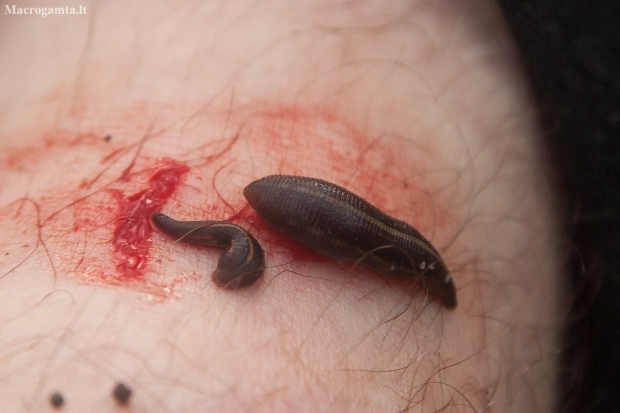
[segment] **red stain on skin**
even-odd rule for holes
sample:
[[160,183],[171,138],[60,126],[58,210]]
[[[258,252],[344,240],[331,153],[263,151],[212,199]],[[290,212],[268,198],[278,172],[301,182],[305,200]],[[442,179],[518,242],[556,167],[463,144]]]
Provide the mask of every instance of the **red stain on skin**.
[[[288,266],[301,275],[308,273],[303,263],[327,260],[265,226],[243,198],[243,187],[257,178],[276,173],[308,176],[324,179],[353,191],[387,213],[416,227],[434,243],[436,229],[443,227],[451,218],[433,195],[433,184],[424,173],[434,161],[432,146],[425,149],[407,136],[389,134],[368,136],[338,112],[310,107],[262,102],[232,107],[228,98],[203,113],[198,107],[173,106],[163,109],[157,105],[157,117],[148,105],[137,104],[112,113],[90,105],[87,112],[65,117],[59,126],[41,132],[38,128],[11,137],[17,144],[0,155],[0,212],[0,227],[9,229],[16,239],[4,245],[12,254],[0,263],[0,277],[36,259],[42,273],[55,280],[66,279],[91,284],[127,288],[160,300],[179,296],[189,288],[202,288],[221,252],[181,245],[157,234],[150,221],[152,212],[161,211],[178,220],[230,220],[248,229],[264,247],[272,276]],[[31,247],[12,250],[10,246],[27,244]],[[90,121],[88,130],[81,130],[85,118]],[[202,115],[187,117],[188,112]]]
[[184,177],[189,171],[189,167],[171,161],[172,165],[163,167],[153,174],[148,181],[148,188],[135,193],[129,196],[124,196],[119,190],[113,191],[118,203],[118,211],[115,218],[115,227],[112,238],[117,271],[124,277],[138,277],[142,276],[147,263],[151,244],[150,238],[152,233],[150,218],[152,213],[160,209],[175,191]]

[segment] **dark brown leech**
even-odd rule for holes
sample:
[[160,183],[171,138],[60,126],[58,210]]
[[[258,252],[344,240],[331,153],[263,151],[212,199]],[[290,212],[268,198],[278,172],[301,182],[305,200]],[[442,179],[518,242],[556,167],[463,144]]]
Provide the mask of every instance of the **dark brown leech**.
[[456,291],[448,270],[438,252],[420,233],[408,224],[387,215],[360,197],[341,187],[319,179],[304,177],[280,175],[272,175],[253,182],[244,189],[244,195],[259,216],[266,224],[320,254],[338,261],[352,262],[381,274],[402,276],[414,279],[424,290],[441,301],[449,309],[456,308]]
[[217,268],[212,275],[213,280],[218,286],[229,289],[237,289],[254,284],[263,274],[265,267],[264,253],[259,243],[250,233],[240,226],[223,221],[177,221],[161,213],[152,213],[152,220],[155,226],[165,234],[182,242],[200,246],[225,249],[218,262]]

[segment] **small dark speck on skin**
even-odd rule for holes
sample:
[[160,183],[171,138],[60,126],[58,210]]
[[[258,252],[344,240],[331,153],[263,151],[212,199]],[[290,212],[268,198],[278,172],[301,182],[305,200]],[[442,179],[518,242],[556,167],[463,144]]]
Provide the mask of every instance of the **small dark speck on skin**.
[[50,396],[49,401],[51,405],[54,409],[58,409],[62,407],[64,404],[64,399],[62,395],[58,392],[55,392]]
[[104,138],[104,141],[109,142],[112,138],[112,136],[108,134],[108,136],[107,134]]
[[119,382],[115,387],[112,394],[115,399],[119,405],[126,405],[129,401],[132,394],[132,390],[123,383]]

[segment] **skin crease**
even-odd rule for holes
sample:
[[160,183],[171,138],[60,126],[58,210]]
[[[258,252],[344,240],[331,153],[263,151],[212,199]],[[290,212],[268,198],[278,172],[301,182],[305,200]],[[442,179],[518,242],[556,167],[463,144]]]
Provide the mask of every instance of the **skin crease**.
[[[19,244],[36,245],[36,223],[3,220],[0,309],[0,411],[48,411],[50,394],[58,390],[65,398],[64,412],[119,411],[110,394],[120,380],[132,388],[131,404],[137,411],[162,412],[403,412],[546,412],[552,409],[561,287],[552,192],[529,97],[510,38],[494,2],[437,1],[319,2],[104,2],[89,4],[89,16],[0,16],[0,153],[42,146],[50,131],[83,131],[112,136],[110,143],[121,146],[137,142],[149,131],[158,137],[141,147],[140,157],[168,157],[195,162],[197,149],[217,142],[228,126],[241,124],[233,115],[260,100],[329,107],[370,137],[402,136],[420,159],[414,177],[428,187],[446,222],[432,221],[424,230],[452,270],[459,306],[450,313],[403,288],[366,273],[354,274],[327,262],[295,267],[299,274],[269,268],[258,288],[230,294],[217,289],[204,273],[182,279],[171,298],[159,299],[136,289],[82,282],[62,260],[106,253],[104,245],[94,244],[86,251],[67,241],[58,249],[52,236],[45,243],[50,255],[40,248],[13,267],[7,257],[20,256]],[[47,207],[44,176],[59,188],[84,179],[92,165],[98,166],[105,153],[91,147],[73,157],[70,149],[49,150],[29,170],[3,161],[0,205],[4,212],[15,199],[29,198],[22,208]],[[205,197],[216,188],[224,199],[235,199],[250,181],[279,170],[293,149],[283,144],[276,148],[281,158],[261,151],[248,139],[232,165],[222,179],[187,177],[198,192],[181,192],[164,210],[181,209],[188,219],[223,219],[244,206],[238,202],[221,217],[203,217]],[[197,274],[198,268],[214,268],[219,252],[198,257],[194,251],[155,236],[153,275]],[[324,167],[320,149],[342,142],[339,134],[329,129],[307,135],[312,144],[294,163],[323,173],[321,178],[343,185],[355,172]],[[392,213],[408,214],[399,191],[386,191]],[[268,265],[286,263],[286,253],[266,242]],[[192,128],[191,121],[212,109],[225,114]],[[372,172],[387,168],[377,156],[366,165]],[[399,141],[386,138],[387,148]]]

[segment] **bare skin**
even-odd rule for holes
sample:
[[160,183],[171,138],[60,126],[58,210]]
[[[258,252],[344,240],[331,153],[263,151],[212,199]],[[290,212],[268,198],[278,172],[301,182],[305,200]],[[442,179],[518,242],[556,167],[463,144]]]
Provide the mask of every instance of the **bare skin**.
[[[108,2],[89,5],[87,16],[0,16],[0,126],[2,235],[0,245],[0,411],[46,412],[53,391],[64,394],[63,412],[116,411],[121,408],[110,395],[118,381],[131,386],[131,411],[212,412],[549,412],[553,407],[561,284],[553,190],[538,134],[531,102],[511,40],[495,4],[485,0],[466,2],[442,2],[210,2],[206,3]],[[346,187],[419,230],[440,250],[457,287],[458,308],[450,312],[412,286],[352,267],[296,255],[288,245],[258,222],[242,197],[243,187],[253,180],[274,173],[315,176]],[[220,254],[176,243],[156,232],[150,236],[149,261],[140,275],[130,281],[118,274],[110,241],[118,199],[139,192],[164,157],[190,169],[162,209],[174,218],[191,220],[234,219],[254,234],[265,249],[268,267],[263,280],[249,289],[234,292],[221,290],[209,279]]]

